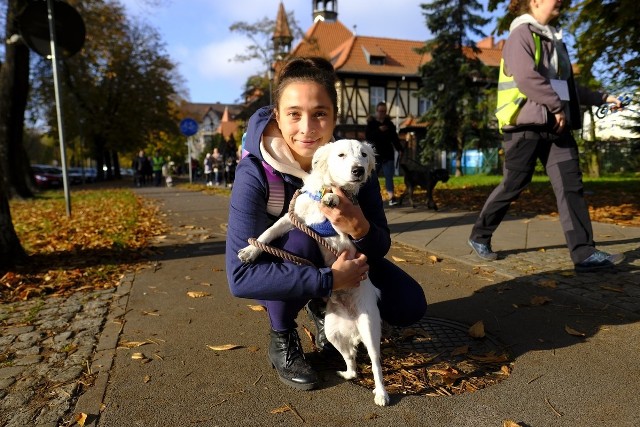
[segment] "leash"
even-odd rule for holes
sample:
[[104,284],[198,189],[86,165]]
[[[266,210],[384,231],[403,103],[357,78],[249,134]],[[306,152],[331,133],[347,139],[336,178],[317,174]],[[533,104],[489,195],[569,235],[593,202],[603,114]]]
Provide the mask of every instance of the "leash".
[[[288,213],[290,219],[293,225],[311,237],[328,250],[337,258],[339,255],[337,251],[333,248],[316,232],[304,224],[294,212],[295,202],[301,191],[297,190],[294,194],[289,206]],[[314,266],[314,264],[308,260],[294,255],[282,249],[271,246],[260,242],[253,238],[248,239],[248,243],[270,254],[297,264],[300,265]]]

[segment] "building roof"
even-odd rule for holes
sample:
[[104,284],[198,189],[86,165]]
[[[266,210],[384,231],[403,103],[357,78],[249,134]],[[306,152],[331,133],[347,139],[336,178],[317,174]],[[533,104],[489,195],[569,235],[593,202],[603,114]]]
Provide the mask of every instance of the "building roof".
[[302,57],[315,56],[321,56],[328,58],[330,52],[353,36],[353,33],[348,29],[339,21],[324,21],[320,20],[315,22],[307,31],[304,37],[293,50],[291,53],[292,56]]
[[[431,55],[418,53],[418,49],[424,46],[424,41],[417,41],[355,35],[339,21],[320,21],[315,22],[309,29],[304,38],[292,51],[292,56],[321,56],[330,60],[338,73],[352,73],[356,74],[408,76],[420,74],[420,66],[431,60]],[[477,57],[486,65],[496,67],[500,64],[501,52],[504,41],[495,42],[492,35],[475,44],[480,49],[478,53],[474,53],[470,48],[465,48],[465,53],[471,57]],[[380,65],[374,65],[375,61],[370,61],[370,57],[385,58]]]
[[[330,53],[330,57],[337,72],[364,74],[395,75],[414,75],[419,74],[419,67],[431,58],[429,56],[418,53],[417,49],[423,46],[424,42],[364,36],[353,36]],[[381,65],[374,65],[370,59],[372,57],[383,58]]]
[[293,38],[288,21],[288,19],[282,2],[280,2],[274,30],[273,38],[286,39],[290,42]]

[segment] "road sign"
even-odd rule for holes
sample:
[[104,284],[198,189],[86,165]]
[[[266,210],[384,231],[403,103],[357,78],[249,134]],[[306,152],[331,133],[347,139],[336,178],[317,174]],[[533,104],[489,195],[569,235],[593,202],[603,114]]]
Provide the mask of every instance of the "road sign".
[[[58,55],[65,57],[71,57],[81,49],[85,41],[86,31],[83,19],[76,9],[64,2],[56,0],[51,4],[55,18],[55,33],[56,43],[59,49]],[[29,2],[17,18],[20,34],[27,45],[38,54],[44,57],[51,56],[50,35],[50,29],[48,19],[48,4],[44,1]]]
[[180,128],[181,133],[186,136],[191,136],[196,134],[198,130],[198,125],[196,121],[190,118],[186,118],[181,121],[179,126]]

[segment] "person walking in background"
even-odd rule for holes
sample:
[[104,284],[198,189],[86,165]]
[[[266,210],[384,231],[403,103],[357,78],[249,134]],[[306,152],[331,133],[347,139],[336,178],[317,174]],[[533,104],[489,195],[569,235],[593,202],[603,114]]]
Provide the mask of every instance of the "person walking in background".
[[235,172],[238,160],[237,148],[232,135],[226,143],[223,154],[224,172],[224,182],[226,187],[232,187],[235,179]]
[[391,244],[390,233],[383,207],[378,179],[374,176],[365,183],[359,192],[356,205],[337,188],[333,189],[341,200],[335,208],[321,207],[325,215],[334,226],[350,236],[358,252],[352,260],[344,251],[331,266],[325,266],[317,241],[296,228],[272,244],[313,262],[316,266],[300,265],[277,259],[269,254],[263,254],[250,264],[243,264],[236,254],[247,245],[247,239],[258,236],[286,212],[293,195],[311,169],[312,158],[318,148],[332,141],[337,118],[336,76],[331,63],[322,58],[294,58],[281,67],[274,92],[275,105],[261,108],[249,119],[244,147],[248,154],[240,160],[230,202],[226,246],[226,271],[231,293],[236,297],[258,299],[266,306],[271,328],[271,340],[268,352],[269,361],[274,366],[281,381],[297,389],[309,390],[319,386],[318,375],[305,358],[297,331],[296,316],[305,307],[317,326],[316,342],[319,349],[331,349],[324,333],[324,298],[337,291],[357,286],[367,272],[373,284],[381,291],[379,306],[382,319],[395,326],[406,326],[421,319],[426,310],[426,298],[420,285],[399,267],[385,258]]
[[505,157],[502,182],[491,193],[472,229],[468,243],[479,257],[485,260],[496,260],[498,255],[491,249],[491,237],[504,218],[512,201],[516,200],[532,179],[537,158],[541,160],[554,190],[561,224],[576,272],[586,272],[611,267],[623,261],[624,255],[607,253],[596,249],[587,204],[583,195],[582,175],[579,164],[577,144],[570,130],[581,128],[580,103],[587,105],[601,105],[609,102],[620,108],[620,101],[611,95],[582,88],[574,80],[570,59],[560,32],[548,23],[559,16],[562,2],[558,0],[511,0],[509,11],[518,16],[510,25],[510,33],[502,51],[504,72],[500,76],[498,104],[513,94],[519,97],[518,93],[526,97],[526,102],[507,119],[503,114],[516,104],[506,103],[498,106],[497,114],[504,138]]
[[163,168],[165,161],[161,154],[159,149],[156,149],[151,161],[152,163],[152,169],[154,176],[154,186],[161,186],[163,178]]
[[206,153],[206,155],[204,161],[204,171],[206,186],[212,186],[213,184],[213,161],[211,153]]
[[373,145],[376,153],[376,171],[379,176],[381,171],[385,179],[385,187],[389,200],[389,206],[393,206],[398,204],[397,200],[394,195],[394,185],[393,180],[395,169],[395,149],[400,153],[403,151],[395,126],[388,116],[386,103],[380,101],[376,107],[376,115],[368,118],[366,129],[366,140]]
[[221,154],[218,148],[214,148],[211,157],[212,161],[213,177],[216,187],[217,186],[221,185],[222,179],[223,163],[223,159]]
[[148,159],[143,150],[140,150],[138,154],[134,159],[132,163],[132,168],[134,172],[134,186],[140,187],[146,185],[146,180],[147,168],[149,170]]

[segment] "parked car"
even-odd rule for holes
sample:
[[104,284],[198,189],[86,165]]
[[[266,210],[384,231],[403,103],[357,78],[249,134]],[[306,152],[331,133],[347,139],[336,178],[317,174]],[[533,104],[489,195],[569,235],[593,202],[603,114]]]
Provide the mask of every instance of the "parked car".
[[76,167],[68,168],[68,177],[72,185],[73,184],[78,184],[95,182],[96,178],[95,169],[89,168]]
[[53,166],[41,165],[31,165],[31,169],[33,173],[37,187],[43,189],[58,188],[62,187],[63,183],[62,173],[61,169]]

